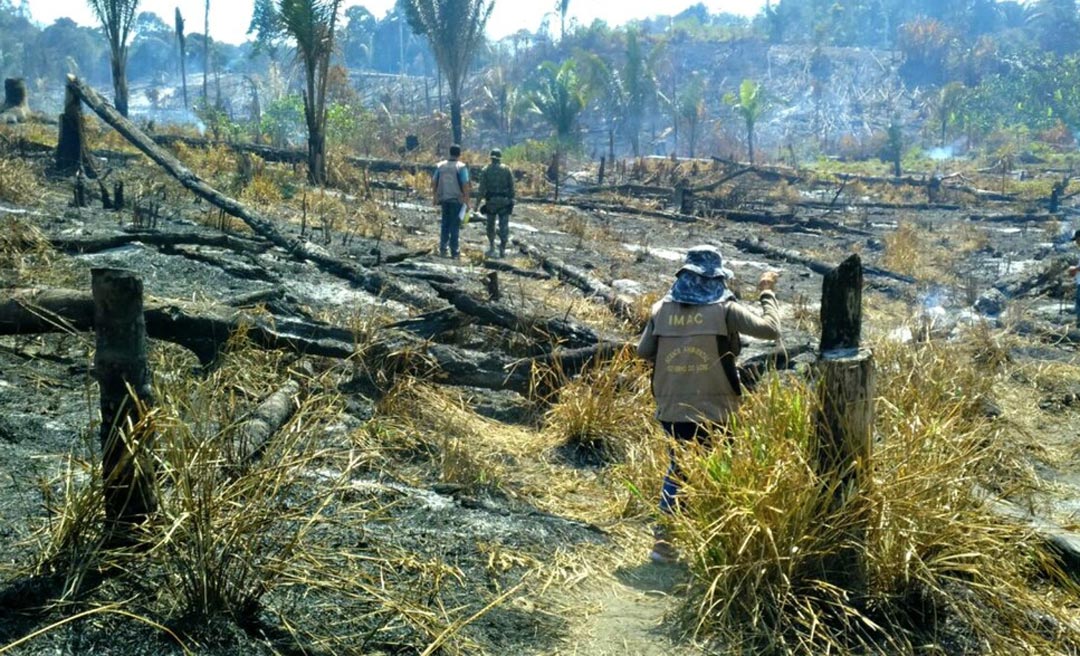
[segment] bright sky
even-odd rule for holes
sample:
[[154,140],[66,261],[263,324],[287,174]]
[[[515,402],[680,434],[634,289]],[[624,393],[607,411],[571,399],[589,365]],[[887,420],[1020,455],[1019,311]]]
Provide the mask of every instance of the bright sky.
[[[630,20],[650,17],[661,13],[673,15],[700,1],[713,13],[725,12],[748,16],[756,15],[764,5],[763,0],[629,0],[570,0],[568,19],[577,19],[580,24],[587,25],[600,18],[613,25],[620,25]],[[522,29],[537,30],[545,14],[555,12],[556,0],[497,0],[487,30],[489,37],[498,39]],[[240,43],[246,40],[246,31],[250,22],[254,0],[210,0],[210,33],[214,39],[231,43]],[[58,18],[66,16],[83,25],[96,25],[96,20],[85,0],[29,0],[31,15],[38,23],[49,25]],[[175,8],[180,7],[188,32],[203,32],[204,0],[141,0],[139,10],[156,12],[169,26],[173,24]],[[393,6],[395,0],[344,0],[343,6],[364,5],[377,17],[382,18]],[[557,25],[558,19],[555,13],[551,24]]]

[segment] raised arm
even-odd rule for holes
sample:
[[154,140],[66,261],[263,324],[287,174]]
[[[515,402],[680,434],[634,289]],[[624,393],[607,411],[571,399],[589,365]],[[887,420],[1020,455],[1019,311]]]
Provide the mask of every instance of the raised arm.
[[781,330],[778,304],[775,295],[774,289],[778,274],[774,272],[764,272],[758,282],[759,300],[762,310],[762,316],[758,315],[745,305],[738,303],[730,303],[728,310],[729,325],[737,332],[761,339],[779,339]]

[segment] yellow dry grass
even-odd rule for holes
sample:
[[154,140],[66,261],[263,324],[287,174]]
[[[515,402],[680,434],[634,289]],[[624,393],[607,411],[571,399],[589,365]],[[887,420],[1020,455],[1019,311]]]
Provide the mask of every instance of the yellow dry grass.
[[19,205],[34,205],[36,200],[40,198],[42,192],[43,180],[41,173],[34,165],[20,158],[9,156],[0,156],[0,200]]

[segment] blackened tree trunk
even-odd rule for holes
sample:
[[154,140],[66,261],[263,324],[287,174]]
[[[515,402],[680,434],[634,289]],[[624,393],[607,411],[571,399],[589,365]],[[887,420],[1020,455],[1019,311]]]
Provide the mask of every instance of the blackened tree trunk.
[[317,124],[309,126],[308,151],[308,158],[309,180],[312,184],[321,186],[325,184],[326,180],[325,132],[325,126]]
[[828,497],[825,506],[847,519],[840,528],[845,534],[844,546],[828,556],[822,564],[826,581],[850,591],[859,592],[865,589],[867,570],[861,546],[865,543],[868,517],[866,492],[871,482],[872,436],[874,420],[874,397],[875,373],[872,352],[860,348],[863,274],[860,257],[853,255],[824,277],[821,310],[822,335],[820,356],[817,364],[820,400],[816,423],[816,464],[822,483],[822,493]]
[[206,0],[204,14],[204,31],[203,54],[203,73],[202,96],[202,101],[204,109],[206,108],[208,101],[209,54],[210,50],[209,15],[210,0]]
[[7,78],[4,83],[5,97],[3,105],[3,109],[22,106],[27,103],[27,90],[24,78]]
[[55,162],[56,170],[62,174],[69,175],[81,170],[89,177],[96,177],[96,170],[90,157],[86,145],[84,122],[79,97],[70,88],[66,90],[64,111],[59,118],[59,131]]
[[839,349],[853,349],[860,345],[861,333],[863,274],[861,259],[857,254],[853,254],[838,266],[824,275],[820,314],[822,332],[820,346],[821,352]]
[[114,105],[119,113],[124,117],[128,117],[128,103],[129,97],[128,86],[126,78],[126,46],[119,53],[111,58],[111,64],[114,92]]
[[454,89],[451,89],[453,96],[450,101],[452,137],[455,144],[462,144],[462,104],[458,93],[454,93]]
[[182,79],[182,94],[185,111],[189,107],[186,78],[186,46],[184,30],[184,20],[180,11],[179,6],[175,10],[175,30],[178,41],[180,56],[180,67]]
[[143,289],[141,280],[131,271],[104,268],[92,270],[92,291],[94,302],[94,323],[96,335],[95,374],[100,387],[102,470],[107,532],[113,542],[130,541],[130,530],[156,509],[153,463],[149,455],[155,437],[148,411],[154,404],[147,354],[147,338],[143,307]]

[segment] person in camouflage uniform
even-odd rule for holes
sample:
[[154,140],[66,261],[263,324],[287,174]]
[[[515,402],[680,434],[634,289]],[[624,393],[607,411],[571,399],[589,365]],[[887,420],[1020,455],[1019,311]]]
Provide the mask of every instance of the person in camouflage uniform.
[[515,197],[514,178],[509,167],[501,163],[501,150],[493,149],[490,154],[491,163],[484,167],[479,176],[479,193],[483,204],[481,211],[486,217],[487,236],[489,244],[487,256],[491,257],[495,256],[496,219],[498,221],[499,257],[504,257],[509,235],[509,217],[513,210]]

